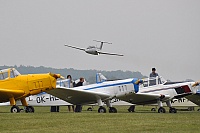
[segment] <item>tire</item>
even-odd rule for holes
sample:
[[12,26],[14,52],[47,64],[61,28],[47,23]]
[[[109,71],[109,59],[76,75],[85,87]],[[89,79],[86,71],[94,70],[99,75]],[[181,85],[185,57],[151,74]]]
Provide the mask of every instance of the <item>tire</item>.
[[165,113],[166,112],[165,108],[161,107],[158,109],[158,113]]
[[106,109],[104,107],[100,107],[99,106],[98,113],[106,113]]
[[177,113],[177,110],[174,108],[170,108],[169,111],[169,113]]
[[25,112],[28,113],[34,113],[34,108],[32,106],[28,106],[26,107],[25,108]]
[[20,112],[20,108],[17,106],[15,105],[11,107],[11,113],[19,113]]
[[151,111],[156,111],[156,109],[154,108],[152,108]]
[[114,107],[110,107],[109,109],[109,113],[117,113],[117,109]]
[[90,107],[88,107],[87,111],[92,111],[92,108]]

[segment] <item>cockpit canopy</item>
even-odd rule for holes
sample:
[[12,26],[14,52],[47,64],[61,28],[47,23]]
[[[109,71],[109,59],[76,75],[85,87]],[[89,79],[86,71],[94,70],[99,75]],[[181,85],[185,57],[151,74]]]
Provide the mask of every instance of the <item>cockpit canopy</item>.
[[165,84],[167,81],[163,78],[160,76],[156,76],[158,77],[151,77],[143,79],[143,84],[142,82],[141,87],[147,87],[161,84]]
[[4,69],[0,70],[0,80],[4,80],[4,79],[17,77],[18,75],[22,75],[14,68],[7,68],[9,69]]

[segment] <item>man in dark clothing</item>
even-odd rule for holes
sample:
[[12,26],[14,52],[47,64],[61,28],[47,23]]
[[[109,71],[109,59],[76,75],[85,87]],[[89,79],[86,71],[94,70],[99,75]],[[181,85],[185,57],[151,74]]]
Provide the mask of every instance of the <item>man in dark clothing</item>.
[[[150,79],[151,77],[156,78],[158,76],[159,76],[157,72],[156,74],[156,69],[154,68],[152,68],[152,73],[150,73]],[[154,80],[150,80],[150,87],[152,85],[156,85],[156,79],[152,79]]]
[[159,75],[156,73],[156,69],[154,68],[152,68],[152,73],[150,73],[150,77],[157,77]]
[[[84,78],[81,77],[80,80],[76,85],[76,87],[81,86],[83,86]],[[76,105],[75,112],[81,112],[82,110],[82,106],[80,105]]]
[[76,87],[81,86],[83,86],[84,78],[81,77],[80,80],[76,85]]

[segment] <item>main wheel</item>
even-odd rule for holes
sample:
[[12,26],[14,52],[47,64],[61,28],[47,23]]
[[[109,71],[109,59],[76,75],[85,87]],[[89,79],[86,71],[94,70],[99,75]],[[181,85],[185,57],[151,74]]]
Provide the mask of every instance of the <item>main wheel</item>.
[[11,107],[11,113],[19,113],[20,112],[20,108],[17,106],[15,105]]
[[158,109],[158,113],[165,113],[166,112],[165,108],[161,107]]
[[117,109],[114,107],[110,107],[109,109],[109,113],[117,113]]
[[34,113],[34,108],[31,106],[26,106],[25,108],[25,112],[28,113]]
[[106,113],[106,109],[105,108],[101,106],[100,108],[99,106],[98,113]]
[[169,113],[177,113],[177,110],[174,108],[170,108],[169,111]]

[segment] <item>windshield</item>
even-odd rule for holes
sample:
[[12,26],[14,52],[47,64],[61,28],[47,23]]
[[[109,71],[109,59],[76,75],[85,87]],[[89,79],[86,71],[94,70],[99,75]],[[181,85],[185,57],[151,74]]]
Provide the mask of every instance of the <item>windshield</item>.
[[16,78],[16,76],[21,75],[17,70],[13,68],[12,70],[13,72],[13,74]]
[[[13,68],[8,68],[10,69],[6,69],[0,70],[0,80],[3,80],[9,78],[13,78],[21,74],[17,71],[17,70]],[[10,73],[10,74],[9,75],[9,73]]]
[[160,76],[156,76],[158,77],[152,77],[143,79],[143,84],[140,84],[144,87],[146,87],[156,85],[163,84],[167,82],[165,79]]

